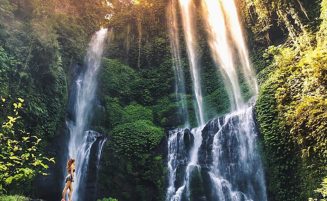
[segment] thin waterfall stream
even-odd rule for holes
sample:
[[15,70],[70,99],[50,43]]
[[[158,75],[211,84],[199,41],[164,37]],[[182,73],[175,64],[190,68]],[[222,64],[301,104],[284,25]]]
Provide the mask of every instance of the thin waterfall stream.
[[[229,96],[231,112],[223,116],[214,119],[205,124],[203,117],[203,106],[199,70],[200,66],[197,60],[196,30],[193,19],[195,10],[192,0],[179,0],[180,10],[191,72],[196,103],[195,109],[199,127],[192,129],[187,128],[171,130],[168,135],[168,186],[166,196],[167,201],[258,201],[267,201],[263,169],[257,143],[257,135],[253,111],[258,89],[255,73],[252,69],[236,6],[234,0],[202,0],[201,5],[201,11],[208,36],[208,43],[214,63],[224,79],[224,83]],[[241,91],[239,73],[243,73],[248,89],[252,96],[250,100],[245,100]],[[176,28],[178,23],[177,17],[169,17]],[[173,36],[177,33],[169,33],[173,42],[179,39]],[[178,32],[178,29],[169,29],[173,31]],[[172,1],[173,6],[177,4]]]
[[[103,54],[105,41],[107,37],[107,29],[101,29],[93,35],[88,48],[84,63],[85,69],[78,76],[74,84],[74,88],[75,98],[73,102],[73,119],[67,122],[67,126],[69,129],[70,136],[68,149],[70,158],[74,158],[76,161],[76,168],[73,196],[74,200],[93,200],[94,198],[89,196],[94,196],[95,186],[85,186],[96,182],[85,182],[92,178],[96,178],[96,172],[94,174],[94,167],[96,171],[100,158],[102,149],[106,139],[102,134],[87,129],[90,124],[94,100],[95,98],[97,86],[97,76],[101,64],[102,54]],[[86,193],[86,187],[90,193]]]
[[197,43],[195,27],[194,18],[195,6],[192,0],[178,0],[181,12],[182,17],[182,21],[185,38],[187,49],[188,56],[191,75],[193,84],[193,88],[195,99],[195,107],[194,107],[198,125],[202,125],[205,123],[204,116],[203,100],[202,93],[200,76],[199,61],[198,62],[199,55],[197,51],[198,43]]
[[[194,14],[195,6],[191,0],[178,0],[178,2],[172,1],[170,5],[170,9],[171,13],[167,15],[169,23],[168,25],[170,36],[173,60],[178,61],[174,63],[174,70],[177,80],[177,84],[183,87],[184,85],[184,79],[178,79],[183,77],[180,59],[180,52],[177,16],[177,6],[178,4],[181,10],[184,36],[186,43],[190,69],[193,86],[193,90],[195,101],[194,107],[198,128],[192,129],[189,134],[193,133],[192,136],[192,146],[188,146],[189,157],[183,156],[182,169],[178,169],[180,164],[178,160],[179,156],[178,152],[180,148],[179,145],[183,147],[184,134],[182,133],[187,130],[181,130],[177,129],[170,132],[168,147],[169,152],[168,155],[169,185],[167,192],[166,200],[180,200],[185,192],[186,192],[190,198],[190,183],[192,174],[200,171],[197,154],[202,141],[201,131],[205,121],[204,118],[204,112],[203,101],[200,77],[198,56],[197,49],[198,45],[197,43],[193,12]],[[175,185],[176,176],[180,170],[183,171],[183,178],[179,185]],[[185,86],[183,90],[178,92],[185,93]],[[182,104],[182,108],[187,105]],[[186,126],[190,123],[186,122]],[[190,134],[185,136],[190,137]]]
[[185,81],[183,67],[182,69],[181,54],[179,37],[178,20],[178,15],[176,6],[178,2],[176,0],[172,0],[168,6],[166,15],[168,23],[168,29],[169,33],[171,50],[173,66],[175,77],[175,92],[177,100],[180,102],[180,114],[183,118],[185,127],[189,127],[189,118],[187,101],[185,95],[186,92],[185,87]]

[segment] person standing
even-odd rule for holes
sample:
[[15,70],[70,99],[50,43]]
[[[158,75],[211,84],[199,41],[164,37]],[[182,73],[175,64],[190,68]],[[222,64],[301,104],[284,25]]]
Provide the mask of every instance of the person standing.
[[60,201],[65,201],[65,198],[68,190],[69,190],[68,195],[69,201],[72,201],[73,185],[74,180],[75,166],[75,160],[73,159],[69,159],[67,163],[67,170],[68,174],[65,180],[65,186],[62,193],[62,200]]

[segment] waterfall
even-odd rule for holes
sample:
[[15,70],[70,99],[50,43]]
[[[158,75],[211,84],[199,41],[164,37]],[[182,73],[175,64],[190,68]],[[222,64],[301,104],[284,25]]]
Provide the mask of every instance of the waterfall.
[[257,135],[255,129],[255,123],[253,117],[252,107],[248,107],[248,108],[231,113],[225,116],[212,121],[211,130],[216,130],[217,132],[213,135],[209,135],[209,132],[204,132],[205,139],[210,143],[202,145],[200,153],[200,164],[207,165],[210,160],[210,167],[208,172],[212,188],[211,199],[217,200],[250,201],[267,201],[263,170],[260,157],[257,150],[256,141]]
[[[91,113],[96,92],[97,84],[96,80],[99,69],[104,48],[104,43],[107,36],[107,29],[102,29],[94,34],[89,45],[85,59],[85,70],[77,77],[75,84],[75,96],[73,114],[73,120],[66,122],[70,133],[69,148],[68,146],[69,153],[69,157],[76,159],[76,173],[74,185],[74,191],[73,196],[75,200],[84,200],[79,194],[83,191],[81,183],[81,180],[86,177],[88,165],[90,162],[90,151],[97,141],[99,136],[86,131],[90,121]],[[103,146],[98,146],[100,150]],[[102,153],[98,149],[97,153]]]
[[98,169],[103,146],[107,139],[101,134],[91,130],[89,131],[85,131],[84,143],[82,145],[78,153],[77,159],[81,159],[79,165],[76,170],[76,177],[75,181],[78,181],[78,189],[76,186],[74,199],[78,196],[78,200],[96,200],[96,190],[97,175],[98,171],[93,171]]
[[171,52],[172,56],[173,66],[175,77],[175,92],[177,100],[180,102],[180,113],[184,119],[184,126],[187,127],[189,126],[189,118],[187,106],[187,101],[185,95],[186,95],[184,74],[181,61],[181,57],[179,37],[178,20],[177,10],[176,5],[177,4],[176,0],[172,0],[167,8],[167,17],[169,34],[170,40]]
[[257,95],[258,91],[258,86],[254,71],[253,70],[250,63],[248,50],[246,45],[245,40],[241,26],[241,25],[234,0],[226,1],[228,0],[225,0],[221,1],[227,20],[228,26],[230,30],[232,39],[237,50],[239,55],[239,59],[241,64],[241,68],[244,74],[246,75],[245,78],[250,89],[253,95]]
[[200,171],[200,167],[198,164],[198,152],[201,145],[202,140],[201,133],[202,127],[201,127],[190,130],[188,129],[177,129],[169,132],[168,149],[168,170],[169,186],[167,192],[166,201],[178,201],[182,199],[185,194],[190,198],[190,184],[192,173]]
[[199,56],[196,49],[197,49],[198,44],[197,44],[195,28],[193,12],[194,14],[195,8],[192,0],[179,0],[179,6],[180,4],[183,26],[184,34],[186,43],[188,56],[191,75],[193,83],[193,88],[196,101],[195,110],[198,125],[204,125],[203,102],[202,91],[201,86],[199,70],[199,64],[198,60]]
[[[199,172],[200,168],[197,162],[198,157],[196,156],[201,145],[202,138],[201,133],[201,126],[204,125],[203,101],[200,78],[198,57],[199,56],[196,50],[197,46],[196,36],[193,12],[195,8],[191,0],[178,0],[178,5],[180,6],[182,18],[185,41],[186,43],[190,69],[193,83],[193,89],[195,97],[195,112],[197,123],[200,127],[188,131],[187,129],[181,130],[177,129],[170,132],[168,143],[168,168],[169,186],[167,190],[166,200],[181,200],[185,192],[190,198],[190,185],[191,177],[194,172]],[[181,66],[179,39],[176,2],[172,0],[170,7],[171,12],[168,16],[168,20],[170,23],[169,29],[170,33],[170,38],[174,61],[175,59],[175,72],[178,81],[183,83],[183,76]],[[183,150],[184,144],[184,136],[190,136],[192,136],[192,146],[189,145],[188,151]],[[178,185],[174,184],[177,180],[176,176],[180,175],[179,172],[182,172],[182,179]],[[179,151],[185,152],[181,155],[184,161],[180,162],[179,157]],[[189,133],[185,135],[184,132]]]
[[[251,65],[236,6],[234,0],[202,0],[201,5],[203,17],[208,35],[208,42],[213,60],[223,76],[225,85],[228,91],[232,112],[221,117],[212,120],[208,123],[192,130],[186,129],[176,129],[169,132],[168,141],[168,185],[166,201],[189,201],[193,200],[202,201],[267,201],[263,169],[257,145],[257,135],[253,113],[253,108],[258,90],[257,80]],[[194,60],[195,46],[189,45],[194,43],[194,28],[191,24],[192,0],[180,0],[183,24],[190,63]],[[242,71],[252,97],[247,103],[242,96],[239,75]],[[200,81],[193,78],[193,85],[200,89]],[[197,71],[194,75],[199,76]],[[193,68],[191,64],[191,74]]]
[[228,29],[223,10],[221,4],[222,1],[218,0],[203,0],[202,5],[204,12],[204,20],[206,20],[207,25],[207,29],[209,40],[209,45],[211,50],[212,56],[220,71],[221,71],[224,78],[225,85],[227,89],[231,103],[231,107],[232,111],[236,109],[240,109],[243,105],[243,101],[240,88],[238,75],[237,70],[234,59],[234,55],[232,51],[232,47],[229,42],[228,33]]

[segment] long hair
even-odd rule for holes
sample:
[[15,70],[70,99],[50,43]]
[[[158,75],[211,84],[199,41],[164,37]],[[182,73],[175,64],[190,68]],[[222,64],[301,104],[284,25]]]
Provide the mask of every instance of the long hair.
[[66,168],[68,173],[70,173],[71,167],[71,165],[76,161],[73,159],[69,159],[67,162],[67,167]]

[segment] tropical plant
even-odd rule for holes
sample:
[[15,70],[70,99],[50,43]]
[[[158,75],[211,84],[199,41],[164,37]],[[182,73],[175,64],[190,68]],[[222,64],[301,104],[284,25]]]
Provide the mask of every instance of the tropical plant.
[[21,117],[19,116],[19,112],[23,107],[24,100],[19,97],[16,102],[12,103],[12,107],[6,107],[7,104],[11,103],[1,96],[1,114],[5,116],[0,118],[1,122],[0,133],[0,192],[4,192],[8,191],[9,187],[23,181],[30,180],[38,174],[46,175],[45,171],[48,167],[49,162],[54,163],[54,159],[43,156],[40,152],[38,146],[41,140],[37,137],[25,131],[24,126],[21,121]]

